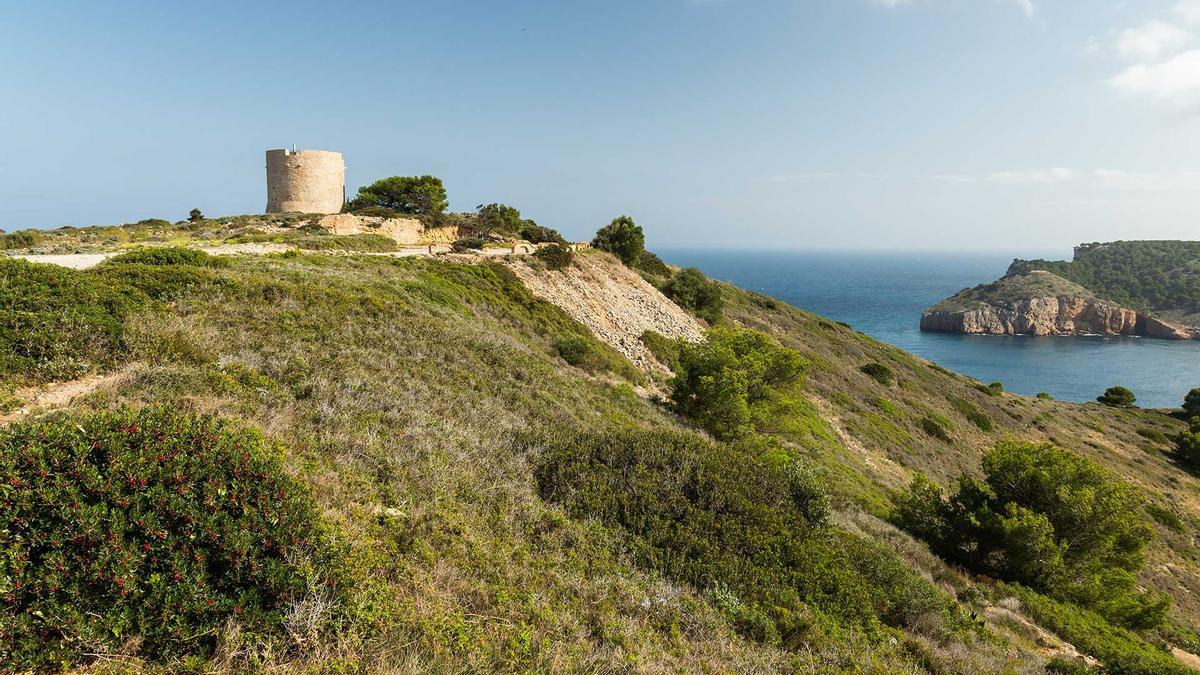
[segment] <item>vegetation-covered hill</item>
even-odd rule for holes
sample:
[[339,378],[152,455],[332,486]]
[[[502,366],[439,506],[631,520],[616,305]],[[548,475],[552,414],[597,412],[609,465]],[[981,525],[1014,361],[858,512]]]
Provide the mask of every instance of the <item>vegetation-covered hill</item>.
[[1157,316],[1191,325],[1200,325],[1200,241],[1119,241],[1108,243],[1094,243],[1077,247],[1073,261],[1015,260],[1010,268],[1010,274],[1036,269],[1049,271],[1089,289],[1097,295],[1140,310],[1152,312]]
[[[11,670],[87,664],[93,671],[164,668],[235,671],[264,668],[357,672],[1044,672],[1073,672],[1101,662],[1115,672],[1184,672],[1168,646],[1200,652],[1200,567],[1192,541],[1200,520],[1200,481],[1174,464],[1170,440],[1185,424],[1160,412],[1018,397],[944,369],[782,302],[669,269],[648,254],[630,259],[648,279],[717,328],[698,344],[678,343],[647,333],[644,344],[676,377],[641,371],[572,316],[605,307],[559,307],[534,295],[509,266],[554,284],[580,288],[578,265],[556,272],[535,258],[496,262],[292,253],[214,259],[186,254],[135,255],[80,272],[0,259],[0,355],[7,411],[44,384],[100,370],[120,376],[67,409],[33,414],[0,435],[0,656]],[[1130,484],[1122,526],[1152,534],[1136,583],[1174,600],[1165,621],[1122,625],[1121,610],[951,566],[889,523],[898,499],[919,471],[950,491],[962,476],[985,477],[984,452],[1006,439],[1052,443],[1099,468],[1098,485]],[[624,271],[616,258],[598,250],[588,255],[587,274]],[[182,242],[215,239],[206,230],[192,241],[173,227],[159,238]],[[655,376],[663,399],[636,395]],[[117,242],[141,236],[133,229],[102,233]]]
[[1068,297],[1091,300],[1096,297],[1091,291],[1075,283],[1054,274],[1032,270],[1028,272],[1012,274],[994,282],[967,289],[931,307],[929,311],[965,311],[979,308],[983,306],[1014,307],[1031,298],[1045,298]]

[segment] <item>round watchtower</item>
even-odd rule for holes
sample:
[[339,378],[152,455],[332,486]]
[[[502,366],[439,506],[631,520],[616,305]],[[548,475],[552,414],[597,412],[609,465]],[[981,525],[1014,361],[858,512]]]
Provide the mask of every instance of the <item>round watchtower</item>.
[[330,214],[341,212],[345,197],[345,168],[342,155],[338,152],[319,150],[297,150],[278,149],[266,151],[267,199],[266,213],[294,212]]

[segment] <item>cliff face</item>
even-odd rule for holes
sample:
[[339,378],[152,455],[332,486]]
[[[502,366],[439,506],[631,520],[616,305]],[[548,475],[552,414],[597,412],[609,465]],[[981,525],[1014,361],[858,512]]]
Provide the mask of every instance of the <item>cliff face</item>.
[[1032,271],[1010,275],[994,283],[965,290],[927,310],[921,318],[922,331],[974,334],[1076,335],[1138,335],[1167,339],[1183,340],[1195,337],[1192,333],[1137,311],[1097,297],[1080,286],[1048,272]]
[[1136,311],[1108,303],[1079,297],[1039,297],[1019,301],[1009,308],[984,304],[973,309],[955,310],[932,309],[924,314],[921,321],[921,329],[925,331],[984,334],[1076,335],[1080,334],[1125,335],[1138,334],[1139,315]]

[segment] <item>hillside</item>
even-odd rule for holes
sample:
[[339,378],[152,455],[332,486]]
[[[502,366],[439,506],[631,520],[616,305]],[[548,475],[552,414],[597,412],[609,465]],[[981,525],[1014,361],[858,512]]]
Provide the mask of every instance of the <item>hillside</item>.
[[1127,334],[1172,339],[1193,339],[1200,334],[1200,242],[1168,241],[1143,241],[1084,245],[1076,248],[1073,261],[1014,260],[1003,279],[959,292],[923,313],[922,330],[983,334],[1109,334]]
[[1200,325],[1200,241],[1119,241],[1107,243],[1093,243],[1076,247],[1072,261],[1014,260],[1009,274],[1031,270],[1046,270],[1086,287],[1097,295],[1187,326]]
[[[1160,412],[1057,402],[1009,395],[779,301],[722,284],[723,330],[753,329],[795,353],[804,378],[767,397],[750,435],[724,440],[666,404],[667,378],[686,344],[714,344],[715,336],[656,289],[675,270],[642,268],[643,279],[606,252],[588,251],[562,272],[521,256],[488,262],[480,256],[392,257],[329,253],[318,251],[218,257],[177,254],[115,259],[81,272],[0,259],[4,399],[8,422],[60,424],[4,440],[13,451],[0,473],[24,467],[19,451],[60,433],[72,443],[106,423],[93,413],[151,409],[212,415],[247,433],[231,448],[279,464],[280,482],[311,495],[315,514],[305,554],[271,557],[272,575],[303,566],[273,610],[263,595],[239,595],[222,615],[197,612],[208,624],[183,643],[142,640],[132,627],[151,625],[136,617],[63,647],[64,658],[96,672],[172,666],[232,672],[254,668],[392,672],[1035,672],[1101,663],[1130,672],[1183,671],[1168,647],[1200,652],[1200,566],[1192,540],[1200,521],[1200,482],[1173,462],[1168,441],[1186,425]],[[1137,582],[1173,598],[1167,621],[1158,627],[1127,631],[1066,603],[948,565],[886,521],[897,496],[919,471],[946,487],[963,475],[980,476],[983,452],[1005,438],[1050,442],[1104,466],[1147,498],[1137,514],[1154,532]],[[34,245],[37,252],[103,251],[134,242],[204,245],[251,238],[279,243],[322,234],[281,231],[255,234],[210,220],[187,231],[165,226],[51,234]],[[93,445],[79,440],[80,458],[159,423],[153,416],[124,418]],[[40,616],[1,614],[0,640],[18,627],[67,610],[47,603]],[[9,579],[28,559],[2,558],[0,591],[14,592]],[[76,397],[41,395],[58,382],[83,382]],[[145,442],[156,448],[186,423],[172,421]],[[191,449],[220,434],[204,426]],[[173,645],[162,659],[146,653],[161,644]],[[260,625],[242,611],[263,606]]]

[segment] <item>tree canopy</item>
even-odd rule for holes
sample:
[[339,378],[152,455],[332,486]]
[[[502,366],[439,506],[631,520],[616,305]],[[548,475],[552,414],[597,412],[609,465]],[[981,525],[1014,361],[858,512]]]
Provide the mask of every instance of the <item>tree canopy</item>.
[[756,331],[739,329],[715,329],[710,331],[703,342],[696,344],[684,343],[681,348],[677,373],[671,382],[673,404],[678,412],[693,419],[716,437],[726,439],[741,437],[751,433],[780,398],[786,398],[799,383],[808,363],[796,350],[778,345],[767,336]]
[[1097,398],[1097,401],[1105,405],[1116,407],[1133,407],[1136,401],[1136,397],[1132,391],[1125,387],[1121,386],[1114,386],[1108,388],[1102,395]]
[[395,176],[378,180],[368,186],[359,188],[356,204],[363,206],[377,206],[387,208],[403,214],[420,215],[435,215],[442,214],[448,206],[447,193],[440,178],[425,175],[417,177],[407,177]]
[[1092,461],[1048,444],[1007,441],[998,444],[983,457],[984,480],[962,475],[956,493],[947,498],[940,489],[921,474],[897,500],[893,518],[898,525],[925,540],[936,553],[976,572],[1025,585],[1050,595],[1095,609],[1111,620],[1130,627],[1150,627],[1160,623],[1170,602],[1158,594],[1137,591],[1135,576],[1144,563],[1144,550],[1153,532],[1140,516],[1143,497],[1133,486],[1120,481]]
[[596,234],[592,244],[595,248],[612,253],[628,266],[635,266],[645,250],[644,230],[635,223],[631,217],[622,215],[616,218],[609,224],[600,229]]

